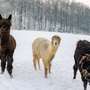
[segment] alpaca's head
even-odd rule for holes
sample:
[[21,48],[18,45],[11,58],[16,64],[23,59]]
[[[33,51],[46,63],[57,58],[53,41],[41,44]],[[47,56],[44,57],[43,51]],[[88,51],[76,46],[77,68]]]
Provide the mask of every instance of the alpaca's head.
[[57,48],[58,48],[61,41],[61,38],[59,36],[55,35],[52,37],[52,41],[50,42],[52,42],[52,46],[57,50]]

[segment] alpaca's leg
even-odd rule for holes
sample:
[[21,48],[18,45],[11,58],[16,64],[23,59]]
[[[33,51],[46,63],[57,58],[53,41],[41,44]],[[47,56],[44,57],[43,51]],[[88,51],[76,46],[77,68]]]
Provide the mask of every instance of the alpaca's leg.
[[49,73],[51,73],[51,62],[49,65]]
[[36,57],[37,56],[33,55],[33,64],[35,71],[37,69],[36,66]]
[[47,78],[47,70],[48,72],[47,67],[44,67],[45,72],[44,70],[45,78]]
[[4,58],[2,58],[1,61],[1,73],[3,74],[5,70],[6,63],[6,59]]
[[39,71],[40,69],[40,59],[39,58],[37,59],[38,63]]
[[44,74],[46,79],[47,77],[47,75],[49,70],[49,66],[47,62],[44,62]]
[[7,70],[10,76],[13,77],[12,74],[13,65],[12,67],[13,60],[13,57],[8,57],[7,62]]

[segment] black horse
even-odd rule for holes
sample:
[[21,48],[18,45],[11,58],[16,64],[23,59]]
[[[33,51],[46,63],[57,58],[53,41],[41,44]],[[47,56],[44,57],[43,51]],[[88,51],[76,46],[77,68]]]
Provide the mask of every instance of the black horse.
[[86,40],[82,40],[78,41],[76,49],[74,55],[75,63],[73,67],[74,71],[74,75],[73,79],[76,79],[77,70],[79,69],[79,70],[81,74],[81,78],[83,82],[84,88],[84,90],[88,89],[87,88],[87,84],[89,83],[90,85],[90,42],[89,42]]
[[11,15],[7,18],[3,18],[0,14],[0,52],[1,66],[1,73],[4,73],[6,65],[6,61],[7,63],[7,70],[10,76],[12,77],[12,73],[13,65],[12,67],[13,59],[13,54],[16,47],[16,42],[13,36],[11,34],[10,36],[10,31],[11,23],[12,15]]

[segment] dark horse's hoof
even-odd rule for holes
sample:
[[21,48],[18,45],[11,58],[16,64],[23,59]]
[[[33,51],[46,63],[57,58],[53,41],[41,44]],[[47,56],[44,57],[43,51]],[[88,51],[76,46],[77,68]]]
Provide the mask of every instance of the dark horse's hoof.
[[73,79],[76,79],[76,77],[73,77]]

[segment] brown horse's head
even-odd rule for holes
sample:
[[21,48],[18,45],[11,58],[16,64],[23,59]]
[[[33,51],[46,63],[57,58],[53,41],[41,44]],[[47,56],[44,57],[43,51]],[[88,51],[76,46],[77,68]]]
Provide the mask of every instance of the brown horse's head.
[[8,15],[10,16],[7,18],[3,18],[0,14],[0,33],[1,41],[3,38],[5,42],[8,38],[10,34],[10,30],[11,24],[12,15]]

